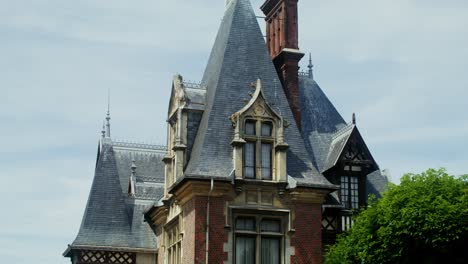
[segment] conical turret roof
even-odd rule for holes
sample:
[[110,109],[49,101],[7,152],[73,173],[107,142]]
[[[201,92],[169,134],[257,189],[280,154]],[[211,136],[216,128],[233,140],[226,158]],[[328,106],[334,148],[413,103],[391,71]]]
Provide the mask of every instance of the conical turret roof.
[[313,165],[304,146],[304,141],[297,127],[276,71],[267,50],[264,38],[249,0],[231,0],[223,19],[205,71],[202,83],[207,88],[206,107],[200,125],[185,176],[194,178],[211,177],[229,180],[233,170],[233,162],[231,142],[234,132],[229,117],[243,107],[246,103],[252,90],[251,86],[257,79],[261,79],[264,93],[267,101],[290,125],[285,131],[285,141],[289,144],[288,157],[288,174],[296,179],[299,185],[305,185],[328,188],[333,187],[316,169]]

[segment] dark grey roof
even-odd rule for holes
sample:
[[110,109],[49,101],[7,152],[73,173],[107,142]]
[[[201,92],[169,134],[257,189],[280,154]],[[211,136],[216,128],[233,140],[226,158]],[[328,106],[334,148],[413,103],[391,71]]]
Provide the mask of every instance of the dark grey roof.
[[[301,109],[302,133],[305,139],[307,149],[316,167],[322,172],[327,170],[335,165],[353,131],[357,130],[356,125],[352,124],[346,124],[344,120],[319,86],[310,76],[304,75],[300,75],[299,86]],[[372,193],[380,197],[380,193],[386,189],[388,179],[380,173],[380,170],[377,170],[368,175],[366,185],[368,193]],[[333,205],[337,203],[332,201],[332,197],[327,197],[326,205]]]
[[267,100],[291,125],[285,130],[285,141],[289,144],[288,157],[288,174],[297,179],[298,185],[308,185],[328,188],[333,186],[315,169],[306,150],[303,148],[304,142],[295,122],[285,95],[271,59],[268,53],[264,39],[253,10],[248,0],[232,0],[223,19],[205,71],[202,84],[207,90],[205,111],[202,118],[190,160],[185,175],[187,177],[214,177],[228,180],[233,170],[232,149],[230,143],[233,138],[233,127],[228,117],[244,107],[245,102],[252,90],[251,86],[257,79],[261,79],[264,93]]
[[331,142],[335,133],[340,129],[346,126],[346,124],[344,120],[330,101],[316,82],[312,78],[304,76],[300,76],[299,81],[300,102],[301,110],[302,133],[306,142],[306,147],[312,158],[314,163],[321,172],[328,155]]
[[[144,220],[144,212],[156,201],[162,197],[164,190],[163,184],[164,180],[164,168],[161,160],[165,153],[165,148],[149,145],[113,142],[109,140],[104,141],[101,148],[96,166],[94,178],[79,232],[70,248],[91,247],[100,247],[156,250],[156,238],[150,227]],[[132,160],[135,160],[136,167],[136,187],[135,197],[128,197],[128,185],[130,180]]]
[[185,92],[186,98],[186,104],[185,108],[196,110],[204,110],[205,106],[206,95],[206,91],[205,87],[195,83],[191,83],[183,82],[183,87]]

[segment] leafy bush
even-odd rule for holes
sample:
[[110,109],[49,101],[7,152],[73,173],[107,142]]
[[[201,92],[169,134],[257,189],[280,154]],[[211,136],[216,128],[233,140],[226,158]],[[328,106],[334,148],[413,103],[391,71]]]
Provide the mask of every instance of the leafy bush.
[[384,193],[381,199],[370,201],[370,206],[358,214],[350,231],[340,236],[335,244],[327,249],[325,264],[344,263],[465,263],[468,258],[468,238],[468,175],[456,177],[447,174],[445,169],[430,169],[420,174],[407,174],[402,177],[400,185],[391,185],[388,191]]

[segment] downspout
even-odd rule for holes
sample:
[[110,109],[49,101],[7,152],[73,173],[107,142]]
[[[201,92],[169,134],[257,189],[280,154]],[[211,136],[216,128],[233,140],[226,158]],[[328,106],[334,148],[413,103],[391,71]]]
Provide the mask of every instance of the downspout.
[[206,223],[206,240],[205,259],[205,263],[208,264],[209,264],[208,260],[209,254],[209,232],[210,220],[209,222],[210,216],[210,197],[212,192],[214,188],[214,181],[212,177],[211,180],[210,190],[208,194],[207,203]]

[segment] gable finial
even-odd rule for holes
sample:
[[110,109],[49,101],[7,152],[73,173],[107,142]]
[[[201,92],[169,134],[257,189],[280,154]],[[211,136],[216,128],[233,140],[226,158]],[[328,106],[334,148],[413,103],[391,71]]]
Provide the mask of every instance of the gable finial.
[[352,124],[355,125],[356,125],[356,115],[354,112],[352,115]]
[[111,120],[110,113],[110,88],[108,91],[108,103],[106,119],[106,131],[105,136],[106,138],[110,138],[110,118]]
[[313,67],[311,53],[309,53],[309,65],[307,66],[309,70],[308,69],[308,74],[309,78],[312,78],[313,80]]

